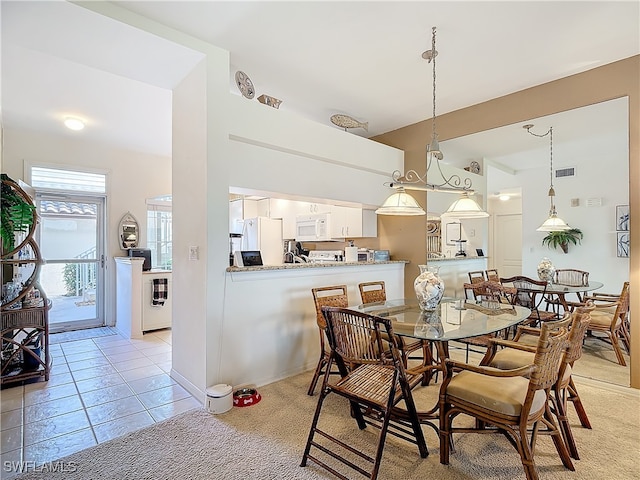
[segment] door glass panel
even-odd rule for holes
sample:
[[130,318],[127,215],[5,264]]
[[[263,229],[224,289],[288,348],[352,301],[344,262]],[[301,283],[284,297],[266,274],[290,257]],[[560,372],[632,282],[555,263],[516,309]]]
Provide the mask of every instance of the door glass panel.
[[102,325],[101,302],[102,269],[100,265],[102,228],[102,199],[49,196],[41,195],[39,205],[40,220],[39,231],[39,243],[43,257],[46,262],[40,272],[40,283],[47,296],[52,302],[49,318],[50,329],[55,332],[73,328],[82,328]]

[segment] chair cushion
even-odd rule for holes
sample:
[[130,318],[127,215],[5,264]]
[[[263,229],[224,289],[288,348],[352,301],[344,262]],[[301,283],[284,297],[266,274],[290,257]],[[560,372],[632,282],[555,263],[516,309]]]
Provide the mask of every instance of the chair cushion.
[[612,312],[608,312],[607,310],[593,310],[590,315],[591,316],[590,325],[594,326],[598,326],[607,328],[611,326],[612,319],[615,312],[615,308]]
[[511,348],[504,348],[496,353],[489,365],[489,366],[503,370],[516,369],[528,365],[533,364],[534,360],[535,354],[531,352],[527,352]]
[[[476,405],[486,410],[510,416],[516,417],[520,415],[527,392],[529,381],[526,377],[494,377],[467,371],[463,371],[453,377],[446,390],[448,400],[455,404],[456,398]],[[544,409],[547,397],[545,390],[537,390],[534,396],[530,412],[537,413]]]
[[[535,354],[531,352],[527,352],[511,348],[504,348],[496,353],[489,365],[489,366],[503,370],[507,370],[519,368],[528,365],[533,364],[534,360]],[[571,366],[567,365],[560,383],[561,385],[565,385],[567,383],[572,372]],[[530,335],[526,335],[529,337],[534,337]]]

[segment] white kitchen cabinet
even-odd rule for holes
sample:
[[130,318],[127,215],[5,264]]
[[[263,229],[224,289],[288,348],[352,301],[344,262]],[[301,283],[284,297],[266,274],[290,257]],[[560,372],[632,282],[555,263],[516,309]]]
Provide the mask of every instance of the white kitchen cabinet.
[[373,210],[367,210],[359,208],[339,206],[332,206],[331,213],[331,226],[332,238],[341,239],[369,237],[377,237],[377,218]]

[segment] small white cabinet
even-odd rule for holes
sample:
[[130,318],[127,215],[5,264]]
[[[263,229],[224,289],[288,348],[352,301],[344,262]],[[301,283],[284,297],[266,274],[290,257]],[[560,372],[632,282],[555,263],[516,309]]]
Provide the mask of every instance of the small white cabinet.
[[[125,338],[142,338],[144,332],[158,329],[171,327],[172,317],[172,301],[171,272],[165,271],[156,271],[142,272],[143,258],[137,257],[116,257],[116,323],[115,327]],[[153,306],[153,278],[166,278],[168,282],[167,298],[162,306]]]

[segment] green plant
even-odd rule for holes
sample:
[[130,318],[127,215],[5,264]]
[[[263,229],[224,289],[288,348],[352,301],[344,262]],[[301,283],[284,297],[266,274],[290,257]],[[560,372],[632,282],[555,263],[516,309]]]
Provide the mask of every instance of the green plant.
[[77,269],[78,265],[74,263],[66,263],[63,269],[63,281],[65,286],[66,292],[66,296],[76,296],[79,287],[77,283]]
[[15,182],[5,174],[1,174],[2,185],[1,188],[0,213],[1,218],[0,229],[0,234],[2,238],[2,246],[5,253],[11,252],[14,248],[15,234],[29,231],[36,217],[35,206],[29,201],[27,197],[21,194]]
[[550,232],[542,239],[542,244],[548,246],[548,248],[556,248],[560,247],[564,253],[568,253],[568,248],[569,244],[575,245],[580,244],[583,237],[583,234],[581,230],[577,228],[573,228],[568,230]]

